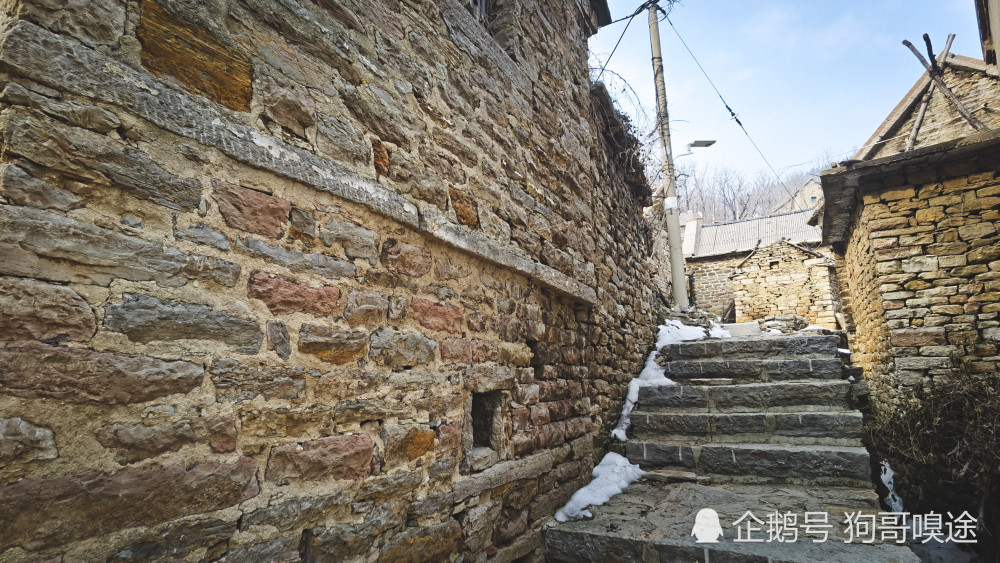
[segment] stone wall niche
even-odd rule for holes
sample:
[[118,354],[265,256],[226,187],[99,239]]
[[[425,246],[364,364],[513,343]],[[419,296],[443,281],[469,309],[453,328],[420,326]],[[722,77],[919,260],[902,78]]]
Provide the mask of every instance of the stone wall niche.
[[465,420],[463,426],[463,458],[461,469],[463,473],[477,472],[488,468],[500,461],[512,459],[512,449],[510,439],[513,428],[510,409],[512,398],[510,390],[514,385],[514,371],[506,366],[484,364],[470,367],[466,372],[465,379],[466,388],[470,391],[465,407]]

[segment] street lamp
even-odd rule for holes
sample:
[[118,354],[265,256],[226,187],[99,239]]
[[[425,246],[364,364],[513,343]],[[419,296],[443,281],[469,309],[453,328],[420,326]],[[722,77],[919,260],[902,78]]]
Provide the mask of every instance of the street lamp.
[[715,144],[717,140],[697,140],[686,144],[687,152],[674,157],[675,159],[693,154],[692,148],[704,148],[709,147]]

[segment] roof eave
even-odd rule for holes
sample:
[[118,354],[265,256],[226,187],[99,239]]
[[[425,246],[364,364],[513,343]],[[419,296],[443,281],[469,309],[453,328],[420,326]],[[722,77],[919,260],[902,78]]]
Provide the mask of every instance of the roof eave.
[[590,0],[591,7],[597,17],[598,27],[603,27],[610,24],[612,20],[607,0]]
[[827,245],[847,241],[850,219],[856,205],[864,193],[882,189],[881,178],[896,173],[912,173],[934,168],[944,163],[995,148],[1000,150],[1000,129],[979,132],[960,138],[947,141],[926,147],[854,164],[847,167],[833,168],[823,171],[820,175],[824,193],[823,243]]

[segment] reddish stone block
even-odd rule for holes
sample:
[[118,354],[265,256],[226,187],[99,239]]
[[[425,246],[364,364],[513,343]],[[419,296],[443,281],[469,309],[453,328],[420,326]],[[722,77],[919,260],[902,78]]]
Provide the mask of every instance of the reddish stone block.
[[118,424],[102,427],[96,434],[98,441],[105,447],[119,450],[116,460],[120,463],[129,463],[171,451],[176,451],[186,445],[207,441],[213,451],[220,453],[236,451],[236,430],[233,417],[194,417],[170,421],[164,424],[150,425],[139,424],[131,425],[122,425]]
[[472,359],[472,341],[462,338],[453,338],[451,339],[444,339],[439,341],[439,345],[441,353],[441,358],[443,362],[471,363]]
[[231,465],[210,460],[189,467],[152,465],[124,469],[115,473],[93,471],[51,479],[25,480],[0,486],[0,545],[7,547],[20,546],[30,550],[52,547],[130,527],[148,526],[174,519],[184,515],[208,512],[232,506],[257,495],[259,491],[256,475],[257,466],[254,459],[243,457]]
[[383,263],[389,271],[395,274],[411,277],[420,277],[430,272],[433,264],[431,255],[424,249],[390,238],[383,244],[380,256]]
[[462,333],[463,312],[462,308],[451,306],[442,305],[423,298],[414,298],[411,302],[411,309],[413,317],[423,326],[429,329],[454,333]]
[[928,327],[926,328],[910,328],[893,330],[891,334],[891,341],[894,346],[904,347],[911,346],[929,346],[942,345],[946,343],[945,329],[942,327]]
[[479,227],[478,204],[474,197],[454,187],[450,187],[449,192],[452,207],[455,211],[458,222],[469,227],[474,229]]
[[562,350],[563,359],[566,364],[575,365],[579,365],[583,359],[583,352],[580,348],[572,347],[567,347]]
[[561,401],[546,403],[544,404],[548,409],[551,422],[567,419],[574,415],[574,400],[563,400]]
[[437,438],[441,447],[447,449],[454,449],[461,446],[462,436],[462,425],[458,422],[442,425],[437,428]]
[[257,271],[251,274],[248,286],[248,293],[249,297],[263,301],[273,315],[297,312],[302,312],[318,316],[327,316],[332,314],[336,309],[340,294],[340,290],[336,287],[326,286],[319,288],[312,288],[286,277]]
[[499,354],[498,345],[494,342],[478,339],[471,340],[472,361],[478,363],[492,361],[497,361]]
[[289,444],[273,447],[267,464],[266,479],[270,482],[286,484],[292,481],[298,482],[325,479],[363,479],[371,474],[374,449],[374,442],[367,434],[328,437],[296,444]]
[[542,403],[540,404],[532,405],[530,408],[530,415],[532,423],[537,426],[541,426],[547,424],[551,421],[548,405],[552,403]]
[[188,362],[167,362],[146,356],[122,355],[76,348],[68,348],[38,344],[0,348],[0,388],[5,394],[29,398],[46,397],[73,403],[121,404],[141,402],[176,393],[186,393],[199,386],[203,380],[204,368]]
[[587,417],[581,417],[572,419],[566,421],[566,433],[567,439],[572,439],[586,434],[591,431],[592,421]]
[[24,278],[0,277],[0,340],[54,340],[87,341],[96,333],[96,318],[90,306],[74,291],[67,287]]
[[554,401],[566,398],[566,392],[565,381],[560,381],[547,381],[539,382],[538,387],[538,400],[544,402]]
[[567,438],[566,431],[566,422],[562,421],[543,425],[539,430],[539,445],[543,448],[549,448],[560,445],[565,442]]
[[580,475],[580,464],[577,460],[560,464],[555,469],[555,476],[557,481],[562,482],[569,480],[574,479]]
[[532,454],[538,447],[538,440],[537,429],[536,431],[522,432],[518,432],[513,435],[512,444],[514,451],[516,457],[521,457]]
[[220,181],[215,183],[213,196],[226,223],[234,228],[272,238],[280,238],[284,233],[285,227],[289,220],[291,205],[289,201],[230,183]]

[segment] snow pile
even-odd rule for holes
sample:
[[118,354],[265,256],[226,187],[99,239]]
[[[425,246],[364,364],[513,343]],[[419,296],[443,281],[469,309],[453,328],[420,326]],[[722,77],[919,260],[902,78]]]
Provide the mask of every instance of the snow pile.
[[556,512],[555,517],[559,522],[578,520],[593,517],[592,513],[586,508],[589,506],[598,506],[604,504],[614,496],[624,491],[629,485],[643,476],[644,472],[636,465],[631,464],[625,457],[615,453],[607,453],[602,460],[593,470],[593,480],[587,485],[577,491],[566,504]]
[[662,347],[672,344],[688,341],[704,339],[708,337],[717,338],[730,338],[732,334],[713,322],[711,328],[708,332],[702,327],[686,325],[676,320],[666,320],[664,324],[660,326],[655,346],[648,356],[644,367],[639,376],[630,381],[628,392],[623,408],[621,419],[611,435],[618,440],[623,442],[628,440],[626,433],[630,425],[630,415],[638,399],[639,389],[645,387],[676,385],[673,381],[665,376],[664,369],[655,362],[656,355]]
[[709,338],[731,338],[732,334],[714,322],[712,322],[711,327],[709,331]]
[[903,512],[903,504],[902,500],[895,491],[894,482],[894,472],[887,461],[881,461],[881,480],[888,490],[888,494],[884,500],[887,506],[894,512]]

